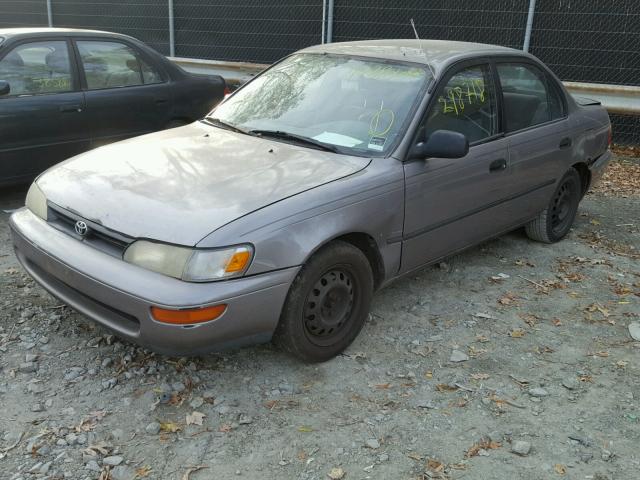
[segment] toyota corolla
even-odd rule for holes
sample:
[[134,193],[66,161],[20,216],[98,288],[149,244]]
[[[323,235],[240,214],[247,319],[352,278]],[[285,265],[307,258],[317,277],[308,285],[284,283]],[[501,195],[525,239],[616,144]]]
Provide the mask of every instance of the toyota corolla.
[[552,244],[569,233],[581,198],[602,173],[610,157],[610,119],[598,101],[572,97],[547,67],[530,55],[505,47],[446,41],[379,40],[310,47],[282,59],[224,101],[205,118],[190,125],[106,146],[73,158],[45,172],[30,186],[25,207],[12,215],[11,226],[17,258],[34,279],[67,304],[123,337],[164,354],[195,354],[274,339],[284,348],[305,361],[324,361],[341,352],[356,338],[368,315],[373,292],[397,278],[485,240],[523,226],[531,239]]

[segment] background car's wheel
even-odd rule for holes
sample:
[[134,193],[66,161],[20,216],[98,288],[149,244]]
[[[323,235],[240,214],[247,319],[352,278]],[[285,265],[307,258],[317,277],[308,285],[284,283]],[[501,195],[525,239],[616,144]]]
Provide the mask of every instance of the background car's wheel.
[[560,181],[556,190],[553,195],[549,204],[537,217],[525,226],[528,237],[534,240],[546,243],[553,243],[558,241],[565,237],[569,231],[574,221],[582,194],[582,186],[580,176],[575,169],[571,168],[563,177]]
[[273,341],[287,351],[307,362],[320,362],[328,360],[344,350],[355,338],[362,328],[368,315],[373,291],[373,276],[370,264],[366,257],[359,249],[348,243],[340,241],[335,241],[320,250],[304,265],[290,288]]

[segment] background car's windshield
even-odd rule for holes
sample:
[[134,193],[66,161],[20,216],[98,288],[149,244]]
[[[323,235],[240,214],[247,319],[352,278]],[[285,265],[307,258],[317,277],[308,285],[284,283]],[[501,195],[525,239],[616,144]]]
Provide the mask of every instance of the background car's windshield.
[[402,134],[402,127],[409,113],[418,101],[418,94],[431,76],[427,67],[358,58],[312,54],[297,54],[286,59],[260,76],[214,110],[210,116],[245,130],[265,130],[286,132],[306,137],[356,153],[377,154],[388,151],[398,136]]

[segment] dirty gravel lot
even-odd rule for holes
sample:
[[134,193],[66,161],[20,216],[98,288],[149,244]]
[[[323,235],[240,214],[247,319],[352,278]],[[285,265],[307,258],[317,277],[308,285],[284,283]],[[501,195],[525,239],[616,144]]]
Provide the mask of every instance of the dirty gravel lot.
[[[227,479],[231,478],[264,479],[551,479],[634,480],[640,478],[640,343],[632,340],[627,326],[640,320],[640,161],[618,163],[605,186],[583,200],[575,228],[564,242],[551,246],[530,242],[522,232],[514,232],[398,282],[375,295],[372,317],[355,343],[343,356],[321,365],[304,365],[268,345],[197,358],[169,358],[155,355],[116,338],[52,298],[25,275],[11,252],[6,213],[0,212],[0,479]],[[0,209],[20,207],[26,189],[14,189],[0,193]]]

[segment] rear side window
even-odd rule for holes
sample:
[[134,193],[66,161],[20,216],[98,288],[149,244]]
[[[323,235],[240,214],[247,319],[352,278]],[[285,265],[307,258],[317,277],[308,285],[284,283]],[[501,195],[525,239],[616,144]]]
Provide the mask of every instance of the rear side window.
[[92,90],[142,85],[162,82],[161,76],[153,67],[143,60],[128,46],[119,42],[105,41],[78,41],[77,44],[85,74],[88,89]]
[[527,128],[560,118],[564,115],[562,100],[556,86],[552,84],[549,78],[538,68],[530,64],[508,63],[497,65],[498,74],[503,93],[505,112],[506,131],[511,132]]
[[437,94],[437,102],[430,112],[425,126],[427,136],[437,130],[450,130],[464,134],[470,143],[477,142],[497,134],[497,102],[491,72],[488,65],[480,65],[463,69],[453,75]]
[[31,95],[68,92],[73,90],[70,58],[67,43],[63,41],[42,41],[23,44],[14,48],[0,60],[0,79],[8,82],[10,86],[10,95]]

